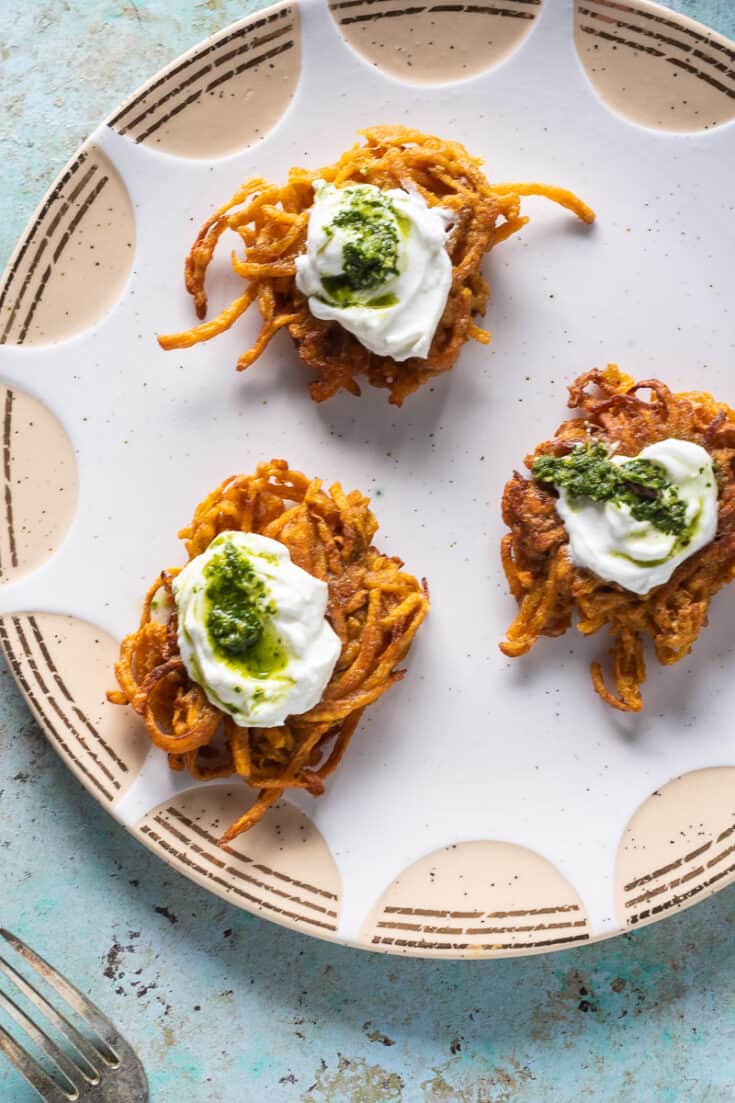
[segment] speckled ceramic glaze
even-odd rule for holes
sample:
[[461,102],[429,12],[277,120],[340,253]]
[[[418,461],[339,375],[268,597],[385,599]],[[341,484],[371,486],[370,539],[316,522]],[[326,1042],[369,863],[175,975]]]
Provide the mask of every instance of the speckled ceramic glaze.
[[[564,417],[565,387],[579,372],[614,359],[636,377],[662,376],[674,389],[704,388],[735,405],[731,344],[732,180],[735,169],[735,50],[724,38],[642,0],[504,0],[503,5],[404,5],[398,0],[279,4],[204,43],[150,82],[95,133],[62,175],[26,230],[0,287],[0,361],[4,491],[0,496],[0,640],[20,686],[50,740],[87,788],[146,845],[187,876],[242,907],[317,936],[394,953],[451,957],[520,954],[586,942],[665,915],[735,880],[732,594],[724,591],[692,656],[673,670],[650,665],[643,716],[620,716],[594,697],[587,666],[608,644],[571,633],[510,664],[496,647],[514,613],[498,561],[501,486],[528,450]],[[433,609],[411,653],[407,679],[369,712],[323,799],[296,793],[224,851],[216,836],[253,798],[237,780],[200,785],[170,770],[134,715],[105,703],[118,641],[136,622],[142,592],[159,570],[185,558],[175,535],[200,499],[225,476],[276,455],[305,471],[371,493],[381,526],[378,544],[432,584]],[[258,325],[248,317],[215,342],[184,353],[161,353],[153,335],[186,327],[193,318],[180,271],[194,228],[249,175],[281,180],[290,165],[332,162],[362,126],[391,121],[454,137],[485,158],[491,180],[542,179],[573,188],[599,211],[596,227],[583,229],[563,211],[528,200],[531,225],[490,257],[492,347],[466,347],[455,370],[395,411],[378,391],[312,405],[305,374],[285,336],[243,377],[232,366]],[[235,291],[225,249],[210,282],[215,307]]]

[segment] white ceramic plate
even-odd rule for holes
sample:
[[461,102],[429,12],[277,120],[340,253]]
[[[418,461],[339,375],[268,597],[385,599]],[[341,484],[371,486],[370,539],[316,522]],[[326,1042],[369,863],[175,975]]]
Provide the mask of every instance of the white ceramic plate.
[[[2,643],[22,690],[55,746],[95,797],[148,846],[184,874],[245,908],[310,933],[362,947],[433,956],[491,956],[568,946],[662,916],[735,879],[732,591],[721,594],[691,658],[670,670],[651,663],[642,716],[616,715],[592,693],[587,665],[609,642],[570,633],[511,663],[496,646],[515,612],[499,564],[500,492],[513,467],[564,418],[566,385],[580,372],[613,359],[635,377],[661,376],[673,389],[702,388],[735,405],[732,328],[733,180],[735,165],[733,46],[700,26],[645,2],[504,0],[501,6],[438,4],[404,8],[398,0],[303,0],[274,7],[214,37],[158,76],[89,139],[35,215],[6,273],[0,304],[0,373],[4,383],[4,523],[0,530]],[[135,624],[142,592],[160,569],[184,560],[176,534],[209,488],[275,455],[301,470],[370,492],[381,524],[378,545],[430,580],[434,606],[411,652],[408,678],[367,714],[344,762],[319,801],[297,793],[223,853],[214,844],[216,830],[253,798],[238,782],[198,785],[170,771],[133,716],[104,703],[119,638]],[[210,345],[171,355],[158,350],[153,334],[189,326],[193,311],[181,281],[182,262],[196,226],[250,174],[281,180],[291,165],[332,162],[364,125],[396,122],[459,139],[486,160],[490,180],[544,180],[572,188],[598,210],[592,230],[542,200],[527,201],[532,224],[489,257],[491,347],[465,347],[456,369],[393,410],[377,390],[316,406],[308,399],[306,374],[284,335],[244,377],[232,367],[258,326],[253,316]],[[215,308],[235,290],[224,248],[210,283]]]

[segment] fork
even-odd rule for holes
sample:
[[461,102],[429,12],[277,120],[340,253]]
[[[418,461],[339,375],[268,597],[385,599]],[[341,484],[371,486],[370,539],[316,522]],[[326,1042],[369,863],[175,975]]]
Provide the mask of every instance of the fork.
[[0,1007],[24,1030],[26,1034],[50,1059],[62,1075],[59,1083],[0,1025],[0,1050],[10,1061],[46,1103],[148,1103],[149,1095],[146,1074],[135,1052],[104,1014],[85,996],[22,941],[6,930],[0,928],[0,935],[55,991],[92,1029],[98,1037],[93,1042],[84,1036],[30,983],[0,955],[0,971],[36,1007],[43,1017],[65,1036],[77,1055],[73,1060],[7,995],[0,990]]

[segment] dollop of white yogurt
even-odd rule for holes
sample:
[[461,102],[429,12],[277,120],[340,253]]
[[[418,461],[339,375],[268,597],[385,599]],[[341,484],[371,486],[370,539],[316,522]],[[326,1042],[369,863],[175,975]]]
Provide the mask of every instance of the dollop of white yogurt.
[[[586,499],[572,499],[565,487],[559,487],[558,511],[567,529],[571,557],[575,565],[589,569],[604,580],[616,583],[628,590],[641,595],[668,581],[681,563],[714,539],[718,524],[717,485],[710,455],[704,448],[692,442],[669,438],[642,449],[636,458],[653,461],[663,467],[677,495],[686,505],[686,532],[684,537],[660,531],[649,520],[635,520],[628,504],[615,502],[593,502]],[[634,458],[615,454],[609,457],[613,463],[622,464]]]
[[412,357],[426,358],[447,301],[452,281],[452,264],[446,249],[446,235],[454,220],[453,213],[440,207],[428,207],[421,195],[398,189],[382,190],[373,185],[351,185],[340,188],[317,179],[314,184],[314,199],[309,218],[306,253],[296,258],[296,286],[308,299],[310,311],[321,320],[335,320],[372,352],[401,362]]
[[[204,552],[190,561],[172,582],[178,615],[178,645],[188,675],[202,688],[210,702],[230,715],[239,726],[267,727],[281,725],[288,716],[303,714],[319,702],[341,652],[340,640],[326,619],[328,586],[292,562],[288,549],[279,542],[255,533],[230,532],[219,534]],[[225,652],[212,633],[212,581],[226,562],[233,571],[243,570],[254,608],[264,630],[256,643],[242,655]]]

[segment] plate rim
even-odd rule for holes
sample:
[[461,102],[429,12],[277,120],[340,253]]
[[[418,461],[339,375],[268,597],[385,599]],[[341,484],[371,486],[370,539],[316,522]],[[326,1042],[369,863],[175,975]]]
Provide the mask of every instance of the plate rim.
[[[586,937],[583,942],[496,950],[437,951],[418,947],[403,948],[344,937],[328,931],[317,931],[281,915],[266,915],[261,906],[241,903],[202,876],[178,869],[140,828],[141,821],[126,823],[115,808],[100,800],[82,772],[62,749],[22,685],[12,651],[4,634],[0,638],[0,649],[24,703],[61,760],[95,801],[134,839],[174,872],[227,903],[256,917],[311,938],[365,952],[430,961],[489,960],[528,957],[569,951],[607,941],[676,916],[735,883],[735,869],[715,885],[704,886],[693,896],[672,903],[664,914],[647,916],[632,924]],[[6,283],[30,231],[62,185],[71,167],[84,155],[96,148],[96,138],[137,99],[185,61],[198,55],[202,49],[237,29],[250,27],[267,17],[285,9],[322,5],[327,6],[327,0],[277,0],[201,39],[152,74],[98,123],[60,169],[30,214],[0,274],[0,289]],[[687,14],[676,11],[654,0],[624,0],[624,6],[649,13],[711,38],[735,51],[735,41]],[[476,74],[471,74],[467,79],[437,82],[437,87],[466,83]],[[569,13],[573,22],[580,0],[568,0]],[[225,153],[210,159],[213,164],[227,160],[232,154]],[[655,133],[655,128],[631,121],[636,126]],[[178,159],[178,155],[161,150],[159,155]],[[359,57],[353,45],[348,42],[347,49]],[[546,0],[538,10],[542,16]],[[0,616],[0,624],[10,617]],[[615,114],[613,106],[606,105]],[[196,788],[194,780],[190,790]]]

